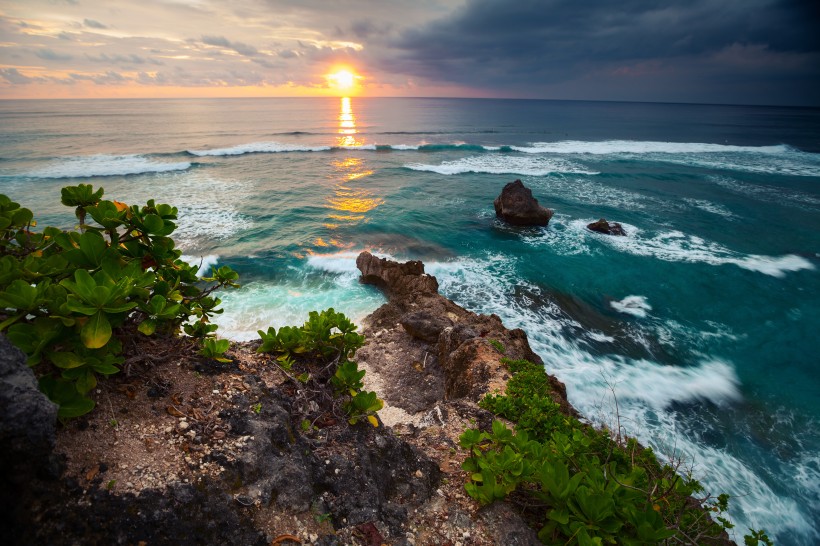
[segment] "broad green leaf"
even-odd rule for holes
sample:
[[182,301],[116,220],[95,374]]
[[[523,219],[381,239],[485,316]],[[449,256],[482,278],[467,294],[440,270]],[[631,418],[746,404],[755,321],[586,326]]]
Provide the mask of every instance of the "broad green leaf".
[[145,335],[149,336],[154,334],[157,328],[157,321],[152,319],[146,319],[140,323],[137,330]]
[[86,347],[94,349],[102,347],[110,340],[112,333],[112,329],[107,317],[103,311],[98,311],[95,315],[91,316],[81,330],[81,340]]
[[79,242],[80,249],[86,258],[95,268],[100,266],[102,262],[103,256],[107,248],[107,244],[100,234],[92,231],[81,234]]
[[85,364],[85,360],[75,353],[71,352],[52,352],[47,354],[47,355],[54,365],[60,368],[67,369],[79,368]]
[[164,225],[164,221],[158,216],[154,214],[148,214],[143,218],[143,223],[147,232],[153,234],[162,234],[163,229]]
[[95,388],[97,384],[97,380],[95,374],[90,370],[85,370],[85,373],[82,374],[77,378],[75,383],[77,391],[84,394]]

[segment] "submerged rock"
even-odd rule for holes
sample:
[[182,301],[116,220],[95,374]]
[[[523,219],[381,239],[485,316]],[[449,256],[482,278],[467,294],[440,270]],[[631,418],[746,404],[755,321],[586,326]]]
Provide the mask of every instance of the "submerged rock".
[[553,211],[539,205],[537,200],[532,196],[532,192],[519,179],[505,185],[501,193],[494,201],[496,215],[511,224],[522,226],[546,226],[553,215]]
[[596,232],[610,235],[621,236],[625,236],[627,235],[620,223],[613,222],[611,223],[602,218],[597,221],[587,225],[587,228]]

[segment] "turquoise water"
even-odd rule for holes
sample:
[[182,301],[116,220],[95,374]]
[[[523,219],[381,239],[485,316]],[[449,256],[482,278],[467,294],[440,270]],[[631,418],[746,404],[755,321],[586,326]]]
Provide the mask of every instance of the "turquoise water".
[[[309,310],[332,306],[359,320],[384,302],[380,292],[358,284],[354,257],[364,248],[397,259],[423,259],[449,298],[474,311],[499,314],[508,326],[524,328],[550,371],[566,382],[571,402],[593,421],[620,425],[665,456],[685,458],[709,491],[735,494],[731,516],[740,529],[765,526],[780,544],[813,544],[820,540],[820,357],[820,109],[648,104],[439,99],[350,99],[0,101],[0,191],[38,212],[40,224],[72,225],[71,211],[58,204],[61,186],[87,181],[105,188],[107,196],[135,204],[153,198],[180,207],[179,244],[191,260],[230,265],[242,273],[243,289],[223,295],[225,314],[219,319],[222,335],[251,340],[259,329],[303,322]],[[495,220],[492,201],[504,184],[519,177],[555,215],[547,228],[513,229]],[[590,233],[584,225],[601,217],[624,224],[627,239]]]

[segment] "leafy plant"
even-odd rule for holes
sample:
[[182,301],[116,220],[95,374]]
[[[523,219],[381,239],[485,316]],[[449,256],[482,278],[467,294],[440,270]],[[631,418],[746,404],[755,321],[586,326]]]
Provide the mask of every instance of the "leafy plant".
[[[623,544],[712,543],[731,525],[722,515],[728,507],[728,495],[713,496],[702,495],[703,487],[690,477],[679,475],[680,466],[662,465],[650,450],[641,448],[635,440],[619,441],[563,413],[550,396],[549,380],[542,367],[524,360],[501,359],[513,373],[504,395],[488,395],[479,403],[482,407],[516,423],[515,432],[499,421],[493,421],[491,433],[467,428],[460,438],[460,445],[470,454],[461,467],[471,475],[465,490],[480,503],[485,504],[516,494],[512,498],[541,513],[539,539],[548,544]],[[747,544],[766,544],[756,534]],[[708,513],[713,513],[717,522],[708,517]]]
[[[178,335],[183,328],[192,337],[204,339],[212,335],[217,327],[209,323],[212,316],[221,312],[219,299],[212,296],[215,290],[237,286],[238,275],[227,266],[216,269],[211,277],[197,278],[198,268],[183,262],[170,235],[176,228],[177,208],[152,201],[141,207],[103,199],[104,189],[82,184],[62,188],[62,204],[72,207],[79,222],[79,230],[62,230],[51,226],[35,233],[34,213],[0,194],[0,330],[25,353],[30,366],[37,366],[41,389],[60,406],[58,415],[63,419],[81,415],[93,409],[95,403],[88,394],[97,384],[98,377],[117,373],[124,361],[122,339],[135,335]],[[216,354],[220,344],[213,341],[202,351]]]
[[225,352],[230,348],[230,344],[229,340],[224,339],[206,338],[202,340],[202,347],[199,354],[202,356],[224,363],[231,362],[231,359],[224,357]]
[[[256,352],[274,354],[281,368],[289,373],[298,359],[316,360],[320,362],[328,362],[327,366],[317,374],[303,372],[294,378],[303,383],[315,380],[327,380],[333,388],[335,394],[343,400],[342,405],[346,413],[350,424],[355,424],[364,418],[374,426],[378,426],[376,412],[383,407],[383,403],[374,392],[362,391],[364,385],[362,380],[365,374],[354,361],[350,360],[364,343],[364,337],[356,332],[357,326],[344,315],[331,308],[320,312],[313,311],[309,313],[309,318],[301,327],[283,326],[278,331],[273,327],[269,327],[266,331],[258,330],[262,342]],[[330,376],[326,375],[326,370],[330,370]]]

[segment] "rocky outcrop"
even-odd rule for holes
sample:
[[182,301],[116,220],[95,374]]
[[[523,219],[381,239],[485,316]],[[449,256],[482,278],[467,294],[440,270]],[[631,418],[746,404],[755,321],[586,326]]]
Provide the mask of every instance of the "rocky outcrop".
[[356,264],[362,275],[362,282],[379,286],[390,296],[407,296],[417,294],[435,293],[438,289],[438,283],[434,276],[424,275],[424,264],[419,261],[410,261],[403,263],[396,262],[374,256],[368,252],[363,252],[357,257]]
[[602,218],[597,221],[587,225],[587,228],[592,231],[609,235],[621,236],[625,236],[627,235],[620,223],[610,222]]
[[[503,357],[528,360],[542,365],[542,359],[532,351],[525,332],[519,329],[507,329],[497,315],[479,315],[463,308],[438,293],[436,277],[425,274],[423,264],[418,261],[402,263],[376,258],[364,251],[357,259],[357,265],[362,272],[361,282],[381,287],[390,300],[365,319],[366,344],[357,354],[358,360],[373,369],[385,378],[383,391],[386,401],[412,414],[432,410],[442,402],[465,399],[475,404],[487,392],[504,389],[509,372],[499,360]],[[566,399],[565,386],[555,377],[551,379],[555,399],[567,412],[575,413]]]
[[534,198],[530,189],[524,186],[520,179],[505,185],[501,193],[494,201],[494,208],[498,217],[511,224],[521,226],[546,226],[553,215],[553,211],[539,205],[538,201]]

